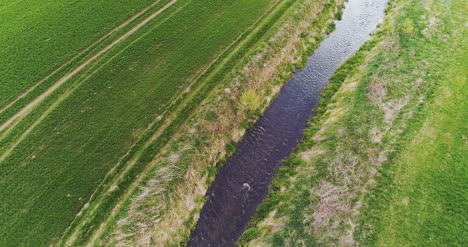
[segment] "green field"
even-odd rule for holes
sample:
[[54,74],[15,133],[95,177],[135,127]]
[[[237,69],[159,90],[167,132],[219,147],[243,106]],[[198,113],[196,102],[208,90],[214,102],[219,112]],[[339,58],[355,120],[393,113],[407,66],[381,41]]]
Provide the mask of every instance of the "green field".
[[[217,82],[220,73],[226,73],[233,62],[241,58],[262,34],[262,29],[242,43],[247,34],[256,30],[250,28],[276,1],[264,0],[246,1],[186,1],[178,0],[131,35],[97,58],[55,90],[38,104],[0,132],[0,196],[2,200],[0,207],[1,246],[45,246],[57,241],[106,175],[130,149],[135,150],[142,146],[149,150],[135,152],[142,157],[125,181],[132,181],[159,150],[186,119],[194,108]],[[30,57],[42,62],[30,62],[31,72],[27,77],[29,82],[21,86],[3,83],[10,90],[8,95],[18,95],[37,80],[66,61],[70,57],[107,32],[103,31],[98,34],[90,32],[88,39],[79,42],[70,37],[56,36],[67,45],[55,51],[51,45],[41,53]],[[94,5],[82,2],[75,7],[90,15],[76,17],[92,22],[96,29],[102,29],[95,19],[98,14],[81,7],[81,3],[92,9]],[[16,5],[2,6],[4,12],[11,13],[27,3],[18,1]],[[94,51],[78,59],[82,62],[98,52]],[[194,90],[203,84],[210,81],[209,87],[200,91]],[[207,69],[216,75],[198,77]],[[106,23],[110,29],[123,22],[125,18],[120,22]],[[175,111],[180,112],[175,119],[165,118]],[[272,14],[277,17],[287,8],[280,8]],[[14,97],[2,98],[3,105],[8,104]],[[152,12],[162,7],[170,1],[162,1]],[[265,28],[270,28],[275,18],[266,22]],[[180,94],[190,86],[196,96],[192,96],[190,91]],[[108,10],[109,18],[115,18],[116,14]],[[216,62],[218,56],[228,62]],[[156,139],[149,142],[149,137],[156,134]],[[52,85],[60,76],[50,79]],[[27,38],[36,34],[23,33]],[[61,15],[53,23],[60,23]],[[54,25],[45,24],[44,30]],[[31,101],[41,93],[33,94]],[[52,56],[64,57],[61,61]],[[51,5],[63,6],[53,1]],[[83,31],[76,30],[75,37]],[[21,110],[26,103],[14,110]],[[123,8],[115,5],[116,11]],[[136,8],[133,14],[144,7]],[[129,19],[130,14],[121,14]],[[118,34],[109,38],[118,39]],[[116,172],[125,169],[121,166]],[[159,128],[162,134],[157,135]],[[103,48],[104,44],[95,49]],[[11,114],[2,119],[10,118]]]
[[467,140],[466,83],[468,70],[466,19],[468,7],[465,1],[458,0],[442,1],[408,0],[391,1],[386,20],[372,40],[362,47],[361,51],[343,65],[331,80],[331,84],[324,91],[317,117],[310,121],[305,140],[294,154],[280,170],[271,188],[269,196],[259,208],[249,228],[238,243],[247,246],[432,246],[462,246],[466,244],[467,199]]
[[51,72],[114,28],[128,19],[139,11],[153,2],[152,0],[144,0],[92,1],[88,0],[82,1],[62,1],[58,0],[32,1],[13,0],[3,2],[0,6],[0,58],[0,109],[37,82],[45,77]]

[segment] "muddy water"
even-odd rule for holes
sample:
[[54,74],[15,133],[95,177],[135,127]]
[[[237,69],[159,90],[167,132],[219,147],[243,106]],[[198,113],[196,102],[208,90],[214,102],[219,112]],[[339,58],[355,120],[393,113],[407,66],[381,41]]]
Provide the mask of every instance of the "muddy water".
[[282,161],[290,155],[303,137],[303,133],[307,120],[312,117],[313,108],[317,105],[321,91],[337,68],[353,54],[366,41],[370,39],[369,35],[383,19],[387,0],[351,0],[346,4],[342,20],[336,23],[336,30],[325,39],[313,55],[309,57],[308,63],[305,70],[295,72],[295,78],[290,80],[282,89],[278,97],[273,101],[264,114],[239,144],[236,153],[227,161],[226,165],[222,168],[206,195],[207,200],[203,208],[195,230],[192,234],[187,246],[234,246],[237,240],[245,229],[259,205],[267,195],[268,188]]

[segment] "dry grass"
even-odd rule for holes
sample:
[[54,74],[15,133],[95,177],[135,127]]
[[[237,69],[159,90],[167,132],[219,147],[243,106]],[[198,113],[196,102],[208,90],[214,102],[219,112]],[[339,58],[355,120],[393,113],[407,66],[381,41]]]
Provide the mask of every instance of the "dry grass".
[[400,97],[402,98],[394,99],[384,103],[381,107],[381,108],[385,113],[385,114],[384,118],[386,122],[390,123],[394,120],[395,120],[397,114],[406,106],[409,101],[409,97]]
[[387,94],[387,85],[390,83],[388,78],[382,77],[378,77],[373,79],[371,83],[369,85],[369,90],[368,97],[371,103],[380,107],[382,107],[384,101],[385,101]]

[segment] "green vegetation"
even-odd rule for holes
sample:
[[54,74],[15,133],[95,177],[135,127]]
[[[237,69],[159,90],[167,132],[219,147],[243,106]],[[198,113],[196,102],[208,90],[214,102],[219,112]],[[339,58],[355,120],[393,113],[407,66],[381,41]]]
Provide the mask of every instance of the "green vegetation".
[[421,123],[421,128],[413,130],[415,134],[408,134],[413,138],[406,140],[408,144],[402,148],[402,153],[382,169],[382,175],[379,179],[380,186],[370,194],[368,206],[364,210],[365,216],[357,236],[364,245],[390,246],[463,246],[468,240],[466,235],[467,207],[466,201],[467,196],[468,167],[467,169],[468,158],[467,131],[466,124],[468,120],[466,99],[468,95],[466,88],[468,65],[468,50],[466,45],[458,50],[456,56],[447,60],[448,70],[444,72],[441,82],[441,87],[435,91],[435,98],[424,114],[428,117]]
[[[134,28],[137,30],[147,28],[145,25],[141,26],[141,23],[160,11],[166,10],[158,16],[172,12],[165,9],[175,2],[175,0],[160,0],[153,3],[122,23],[75,55],[46,76],[40,80],[34,82],[33,85],[23,92],[19,96],[12,100],[5,106],[0,109],[0,123],[4,124],[12,117],[29,104],[55,86],[65,77],[77,72],[88,73],[92,71],[92,63],[88,66],[83,66],[83,64],[93,62],[96,67],[98,63],[103,57],[109,49],[118,44],[127,43],[130,38],[136,39],[138,37],[121,38],[129,32],[134,32]],[[67,82],[58,89],[62,89],[69,84],[72,84],[70,78],[64,82]]]
[[[406,41],[408,48],[420,47],[416,52],[422,52],[420,56],[428,58],[433,62],[438,58],[437,64],[432,76],[437,87],[433,90],[427,105],[422,108],[418,118],[410,124],[408,129],[403,135],[396,153],[383,167],[378,177],[378,186],[367,196],[368,202],[366,207],[362,210],[363,214],[356,236],[358,241],[363,245],[378,246],[462,246],[467,243],[466,224],[468,219],[467,206],[468,157],[467,126],[468,119],[467,108],[468,48],[466,40],[468,33],[463,27],[468,10],[467,2],[454,0],[449,2],[435,2],[430,5],[430,14],[437,13],[437,19],[432,19],[433,24],[437,20],[437,26],[432,30],[422,29],[411,24],[421,22],[416,14],[421,7],[419,2],[415,1],[410,2],[401,15],[409,18],[400,17],[400,24],[403,20],[401,40]],[[431,37],[431,44],[427,46],[419,32]],[[446,43],[444,35],[449,35],[452,39]],[[430,45],[437,49],[429,50]]]
[[[210,63],[232,43],[243,38],[241,34],[274,2],[265,0],[252,1],[179,1],[127,39],[120,43],[67,82],[18,123],[14,123],[14,128],[1,133],[1,153],[3,157],[0,169],[1,180],[0,184],[2,201],[0,218],[2,245],[46,245],[58,239],[111,168],[116,167],[103,183],[111,179],[126,167],[114,164],[125,164],[127,158],[136,153],[140,165],[129,170],[117,189],[112,192],[117,197],[126,186],[136,179],[144,166],[172,136],[177,129],[203,99],[207,92],[204,83],[201,91],[192,98],[190,92],[180,95]],[[172,123],[164,118],[158,122],[158,116],[165,116],[167,110],[179,110],[177,117]],[[247,42],[241,43],[247,48],[234,50],[233,62],[256,40],[252,38]],[[170,128],[164,129],[150,145],[145,145],[160,127],[164,127],[166,122],[171,123]],[[107,205],[102,209],[111,208],[116,197],[110,196],[100,205]],[[107,217],[105,213],[91,219],[95,223]],[[189,102],[194,103],[180,110],[177,105]],[[224,73],[232,65],[222,64]],[[148,147],[143,154],[138,148],[142,146]],[[200,83],[207,79],[201,76]],[[122,159],[127,152],[131,146],[131,151]]]
[[466,138],[466,102],[467,55],[465,21],[467,6],[465,1],[456,0],[446,1],[400,0],[390,4],[386,21],[371,41],[364,45],[359,52],[339,69],[324,92],[320,105],[316,110],[317,116],[312,119],[304,141],[280,170],[271,187],[269,196],[259,208],[250,226],[240,241],[240,245],[305,246],[439,246],[461,246],[467,241],[465,232],[466,216],[467,145]]
[[0,10],[0,44],[0,58],[0,109],[27,89],[46,76],[68,60],[117,26],[125,21],[145,7],[151,4],[153,0],[141,0],[93,1],[89,0],[81,1],[70,1],[49,0],[45,1],[3,1]]
[[254,90],[250,89],[249,90],[242,94],[240,101],[241,107],[245,107],[251,111],[253,111],[257,110],[260,105],[261,101],[260,96],[256,94]]
[[[79,246],[84,245],[111,246],[119,242],[130,246],[163,244],[177,246],[186,242],[203,204],[206,189],[228,157],[235,152],[237,142],[292,74],[295,66],[303,67],[323,36],[336,28],[331,18],[341,19],[341,1],[293,0],[205,0],[71,1],[48,0],[31,3],[17,0],[1,4],[0,11],[0,124],[0,145],[0,246]],[[265,201],[239,243],[243,245],[264,243],[276,246],[289,245],[422,245],[426,246],[459,245],[465,244],[466,198],[467,161],[466,112],[466,78],[467,64],[465,20],[467,5],[461,0],[437,1],[399,0],[389,7],[387,21],[367,44],[338,70],[324,91],[322,100],[298,150],[280,170]],[[87,65],[14,121],[7,121],[83,63]],[[124,36],[134,28],[138,28],[133,34]]]

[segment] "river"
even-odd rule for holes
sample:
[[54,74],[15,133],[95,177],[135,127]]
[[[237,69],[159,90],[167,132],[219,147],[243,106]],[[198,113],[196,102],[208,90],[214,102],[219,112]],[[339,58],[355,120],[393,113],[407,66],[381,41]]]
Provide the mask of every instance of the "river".
[[277,97],[266,110],[264,114],[248,132],[238,145],[237,150],[221,169],[206,195],[206,202],[202,209],[196,228],[191,235],[188,246],[233,246],[246,228],[260,203],[264,200],[267,195],[269,186],[284,159],[289,157],[303,137],[303,133],[307,122],[313,115],[313,110],[319,101],[321,91],[339,66],[353,55],[365,42],[371,38],[370,33],[383,21],[387,0],[351,0],[345,4],[342,20],[336,22],[336,29],[325,39],[321,42],[320,46],[308,60],[307,66],[301,71],[295,71],[295,77],[285,84]]

